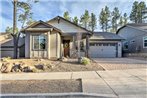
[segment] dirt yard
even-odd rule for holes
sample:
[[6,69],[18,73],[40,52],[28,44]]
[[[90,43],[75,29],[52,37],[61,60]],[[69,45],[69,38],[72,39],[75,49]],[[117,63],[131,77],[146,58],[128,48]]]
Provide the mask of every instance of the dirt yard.
[[15,81],[17,80],[5,81],[1,81],[1,92],[2,94],[9,93],[56,93],[71,92],[82,92],[82,88],[81,85],[82,87],[81,80],[79,79],[77,80],[23,80]]
[[[103,67],[101,67],[98,63],[92,62],[88,65],[83,65],[78,63],[77,60],[78,59],[70,59],[66,61],[62,62],[63,61],[53,61],[45,59],[38,60],[36,59],[11,59],[6,62],[8,62],[12,65],[15,63],[21,63],[21,62],[25,63],[25,65],[34,67],[36,65],[45,65],[44,69],[42,70],[36,71],[39,72],[65,72],[80,71],[93,71],[104,70]],[[49,67],[47,66],[50,65]]]

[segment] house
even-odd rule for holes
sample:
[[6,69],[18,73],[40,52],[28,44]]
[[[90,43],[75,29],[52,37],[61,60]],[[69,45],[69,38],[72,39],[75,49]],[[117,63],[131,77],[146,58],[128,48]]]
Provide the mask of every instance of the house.
[[[43,58],[54,59],[58,59],[62,57],[63,56],[68,57],[77,56],[77,49],[76,51],[77,45],[77,39],[82,40],[83,47],[84,51],[88,50],[88,38],[92,33],[92,32],[71,22],[59,16],[56,17],[46,22],[40,21],[37,22],[33,24],[22,30],[22,32],[26,35],[25,38],[25,57],[28,58]],[[78,34],[78,38],[77,36]]]
[[[14,51],[13,52],[14,48],[13,39],[11,35],[9,34],[11,33],[1,32],[0,35],[0,51],[1,53],[0,58],[3,57],[9,57],[7,56],[12,57],[13,57]],[[24,57],[24,38],[20,37],[18,45],[18,57]]]
[[121,43],[123,39],[123,38],[113,33],[107,32],[94,32],[93,36],[90,37],[90,42],[89,40],[90,46],[89,53],[90,57],[94,58],[101,57],[106,57],[104,58],[113,57],[121,57],[122,55],[122,43]]
[[131,23],[133,24],[128,24],[122,27],[117,31],[117,35],[118,35],[124,38],[125,40],[123,42],[123,52],[125,56],[147,56],[147,23],[139,23],[141,24]]
[[[88,53],[90,57],[121,57],[121,44],[122,38],[115,34],[106,32],[94,32],[94,34],[90,31],[59,16],[56,17],[46,22],[39,20],[41,21],[36,22],[25,28],[20,31],[25,34],[25,36],[24,40],[19,41],[19,53],[18,57],[33,58],[40,58],[55,59],[59,59],[64,56],[64,57],[68,57],[75,58],[79,56],[77,55],[83,56],[87,56]],[[10,44],[6,44],[1,47],[4,51],[6,47],[13,48],[13,44],[12,41],[8,43]],[[11,48],[11,52],[3,52],[3,53],[2,57],[6,56],[10,56],[13,57],[13,52]],[[78,46],[79,47],[81,48],[79,50]]]

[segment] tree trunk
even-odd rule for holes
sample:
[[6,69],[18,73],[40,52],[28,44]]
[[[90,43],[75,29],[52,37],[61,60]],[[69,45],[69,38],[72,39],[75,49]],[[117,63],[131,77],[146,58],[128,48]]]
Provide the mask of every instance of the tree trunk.
[[18,51],[17,52],[18,46],[17,36],[15,34],[13,37],[14,50],[14,59],[17,59]]
[[17,59],[17,47],[18,49],[17,38],[16,29],[17,25],[16,27],[17,21],[16,22],[17,18],[17,14],[16,16],[17,12],[16,14],[17,10],[17,0],[14,0],[13,5],[14,6],[13,9],[13,34],[11,35],[13,35],[14,49],[14,58]]

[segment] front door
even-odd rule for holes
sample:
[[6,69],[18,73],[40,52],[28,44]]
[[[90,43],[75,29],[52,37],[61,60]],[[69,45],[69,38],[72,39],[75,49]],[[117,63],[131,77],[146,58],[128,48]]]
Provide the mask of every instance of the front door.
[[70,41],[71,40],[63,40],[64,53],[64,57],[69,57],[70,55],[70,43],[69,45]]

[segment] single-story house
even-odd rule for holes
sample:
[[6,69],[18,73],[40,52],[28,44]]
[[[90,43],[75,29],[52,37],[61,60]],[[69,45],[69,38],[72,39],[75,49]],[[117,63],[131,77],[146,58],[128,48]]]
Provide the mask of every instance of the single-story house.
[[[94,32],[94,33],[80,26],[75,24],[70,21],[58,16],[46,22],[41,21],[36,22],[25,28],[20,31],[25,35],[24,40],[25,38],[24,42],[20,42],[22,46],[25,46],[21,48],[20,47],[21,51],[18,52],[21,53],[23,49],[24,57],[27,58],[42,58],[55,59],[59,59],[64,56],[65,57],[69,57],[73,58],[79,56],[77,55],[83,56],[87,56],[88,53],[90,57],[121,57],[121,42],[122,38],[115,34],[110,33],[106,32]],[[80,47],[80,51],[78,48],[76,47]],[[10,56],[13,57],[13,55]],[[17,56],[20,57],[20,55]]]
[[[14,52],[14,48],[13,39],[11,35],[9,34],[11,33],[1,32],[0,35],[0,58],[3,57],[9,57],[7,56],[11,57],[15,57],[13,56]],[[22,37],[19,38],[18,49],[18,57],[24,57],[25,53],[24,55],[24,46],[25,48],[24,44],[24,40],[26,40]]]
[[124,38],[125,40],[123,42],[123,51],[124,55],[129,56],[147,56],[147,23],[139,23],[141,24],[131,23],[133,24],[128,24],[122,27],[117,31],[117,35],[118,35]]
[[94,32],[94,33],[90,38],[89,44],[90,42],[89,56],[93,58],[102,57],[106,58],[109,57],[121,57],[122,55],[122,43],[121,43],[123,39],[123,38],[113,33],[107,32]]
[[77,56],[77,49],[76,51],[77,45],[77,37],[76,37],[78,34],[78,39],[83,41],[82,46],[85,52],[88,48],[88,41],[89,37],[92,33],[92,32],[71,22],[59,16],[56,17],[46,22],[40,21],[37,22],[33,24],[22,30],[22,31],[25,35],[25,57],[28,58],[43,58],[54,59],[58,59],[64,56],[65,57],[70,57]]

